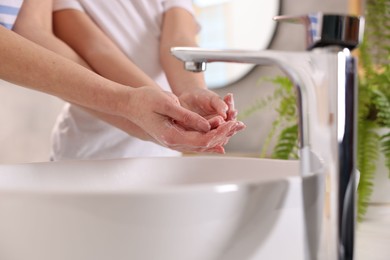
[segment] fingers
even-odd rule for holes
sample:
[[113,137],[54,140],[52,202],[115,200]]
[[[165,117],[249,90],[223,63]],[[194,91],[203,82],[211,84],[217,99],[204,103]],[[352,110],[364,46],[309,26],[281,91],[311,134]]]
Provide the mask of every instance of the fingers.
[[209,123],[211,127],[211,129],[215,129],[216,128],[220,125],[225,122],[224,118],[221,116],[214,116],[209,119],[208,120]]
[[223,119],[227,119],[227,113],[229,109],[228,104],[217,95],[213,95],[211,99],[211,105],[214,109],[217,114],[223,117]]
[[204,151],[204,153],[212,153],[225,154],[225,150],[223,146],[218,146],[211,148]]
[[230,138],[239,131],[246,127],[242,122],[234,121],[229,121],[222,124],[217,128],[210,131],[206,133],[201,133],[194,131],[189,131],[177,125],[172,124],[165,135],[160,138],[163,145],[176,150],[184,152],[205,152],[218,153],[222,154],[225,153],[223,146],[226,145]]
[[[194,98],[194,97],[186,99],[189,109],[182,107],[176,96],[170,93],[160,94],[164,92],[145,87],[136,100],[145,102],[149,102],[146,111],[141,110],[135,121],[158,143],[169,148],[184,152],[198,152],[225,153],[224,147],[228,142],[232,136],[245,127],[243,123],[233,120],[226,121],[226,118],[235,119],[233,98],[231,94],[222,99],[215,94],[209,95],[213,92],[207,92],[204,99]],[[215,105],[216,109],[210,107],[211,103]],[[200,114],[195,112],[200,110]],[[229,110],[229,117],[227,113]]]
[[177,121],[180,125],[186,129],[192,129],[197,131],[206,132],[210,131],[211,127],[211,126],[207,119],[203,118],[203,117],[196,113],[186,109],[178,105],[170,104],[172,105],[167,106],[162,112],[162,114],[171,118],[175,121]]
[[[209,102],[205,102],[207,98],[202,99],[203,103],[196,99],[196,106],[191,107],[191,111],[181,106],[173,100],[166,102],[164,107],[160,109],[159,114],[165,117],[165,123],[163,128],[156,132],[160,136],[154,136],[155,139],[163,145],[172,149],[184,152],[198,152],[217,153],[221,154],[225,153],[224,147],[233,135],[245,128],[244,124],[236,120],[237,112],[234,106],[233,94],[228,94],[222,99],[216,95],[211,95],[207,93],[209,97]],[[192,111],[198,111],[194,108],[200,108],[205,114],[198,114]],[[208,113],[203,106],[206,104],[212,105]],[[175,97],[171,95],[170,98],[174,99]],[[193,104],[192,101],[186,104]]]
[[[236,121],[238,112],[235,108],[234,103],[233,94],[229,93],[224,97],[223,102],[227,107],[228,108],[226,112],[225,111],[226,117],[226,118],[219,115],[214,115],[206,116],[211,126],[211,130],[216,128],[224,122],[227,121]],[[219,98],[218,99],[221,101]]]
[[208,133],[206,135],[210,138],[208,146],[213,147],[220,145],[226,145],[230,138],[234,135],[240,130],[238,129],[243,129],[244,125],[242,122],[234,121],[229,121],[222,124],[216,129],[212,130]]
[[238,111],[235,108],[234,102],[233,95],[232,93],[228,93],[224,98],[224,100],[228,107],[227,114],[227,121],[232,120],[236,120],[237,118]]

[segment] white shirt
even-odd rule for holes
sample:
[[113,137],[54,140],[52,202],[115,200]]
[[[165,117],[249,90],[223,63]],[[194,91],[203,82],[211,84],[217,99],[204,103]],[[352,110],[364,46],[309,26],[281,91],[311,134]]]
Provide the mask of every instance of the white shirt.
[[23,2],[23,0],[0,0],[0,25],[5,27],[8,29],[12,29],[15,22],[21,6]]
[[[180,7],[192,12],[192,0],[186,0],[80,0],[54,0],[54,10],[69,9],[75,9],[86,12],[95,22],[121,49],[134,63],[166,90],[170,90],[169,86],[159,61],[159,43],[163,14],[167,10],[173,7]],[[151,142],[146,142],[130,136],[122,131],[113,127],[108,124],[93,117],[76,106],[67,104],[58,119],[53,132],[52,139],[53,144],[52,155],[52,160],[85,159],[105,159],[127,157],[162,156],[179,156],[179,152],[163,147]]]

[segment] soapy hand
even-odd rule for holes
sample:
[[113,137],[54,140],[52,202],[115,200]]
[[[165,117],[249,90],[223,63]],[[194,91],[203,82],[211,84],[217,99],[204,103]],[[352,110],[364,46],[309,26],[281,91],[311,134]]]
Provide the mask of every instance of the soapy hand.
[[[230,106],[223,101],[215,105],[216,100],[211,101],[210,107],[205,104],[204,108],[195,111],[191,111],[181,106],[177,97],[171,93],[160,90],[153,87],[140,87],[135,90],[129,100],[129,110],[132,111],[130,120],[136,124],[141,128],[150,136],[152,140],[166,147],[183,152],[207,152],[224,153],[223,147],[234,134],[245,127],[243,123],[232,120],[225,121],[229,116],[229,109],[234,111],[234,107]],[[208,120],[202,116],[208,113],[213,113],[215,114]],[[215,116],[216,111],[222,114]],[[216,95],[219,101],[222,100]]]
[[227,94],[222,100],[215,92],[213,92],[207,89],[199,88],[193,88],[185,92],[178,97],[182,106],[208,119],[212,129],[217,127],[224,122],[231,121],[236,121],[237,115],[237,111],[234,106],[234,101],[232,93]]
[[182,106],[208,119],[211,119],[219,116],[225,121],[236,120],[237,112],[234,107],[233,95],[229,93],[222,99],[214,92],[207,89],[199,88],[193,88],[188,90],[179,96],[179,99]]
[[[198,88],[194,88],[180,95],[179,99],[182,106],[192,111],[197,113],[207,119],[210,124],[212,133],[216,135],[215,140],[219,140],[220,145],[219,146],[221,150],[231,137],[239,131],[244,129],[245,125],[241,122],[237,121],[237,111],[234,106],[233,94],[229,93],[222,99],[215,93],[207,89]],[[229,127],[229,135],[224,135],[224,128]]]
[[221,124],[216,128],[211,130],[206,133],[202,133],[195,131],[187,130],[180,125],[181,124],[172,123],[170,130],[168,135],[161,137],[164,141],[165,146],[169,147],[176,150],[186,152],[200,152],[221,153],[221,154],[225,153],[224,147],[232,136],[238,131],[246,127],[241,122],[229,121]]

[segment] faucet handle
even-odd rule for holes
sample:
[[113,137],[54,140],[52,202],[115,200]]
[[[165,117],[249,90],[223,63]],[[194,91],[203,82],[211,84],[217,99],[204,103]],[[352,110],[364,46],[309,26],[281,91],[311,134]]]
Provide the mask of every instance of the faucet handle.
[[364,18],[359,16],[332,14],[326,14],[320,12],[297,16],[278,16],[274,17],[274,20],[284,22],[305,24],[307,35],[307,49],[311,50],[315,48],[331,46],[339,46],[343,48],[347,48],[351,50],[358,46],[363,37],[364,23]]

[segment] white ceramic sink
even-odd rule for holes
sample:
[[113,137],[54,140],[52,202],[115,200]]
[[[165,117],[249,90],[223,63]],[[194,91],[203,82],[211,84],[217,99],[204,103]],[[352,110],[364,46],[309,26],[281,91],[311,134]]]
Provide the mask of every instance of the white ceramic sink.
[[[317,189],[322,180],[320,173],[301,179],[299,172],[299,162],[242,158],[216,157],[185,157],[181,158],[140,158],[115,160],[25,164],[0,166],[0,260],[7,260],[195,260],[297,259],[304,259],[305,223],[316,223],[321,205]],[[305,211],[301,194],[305,194]]]

